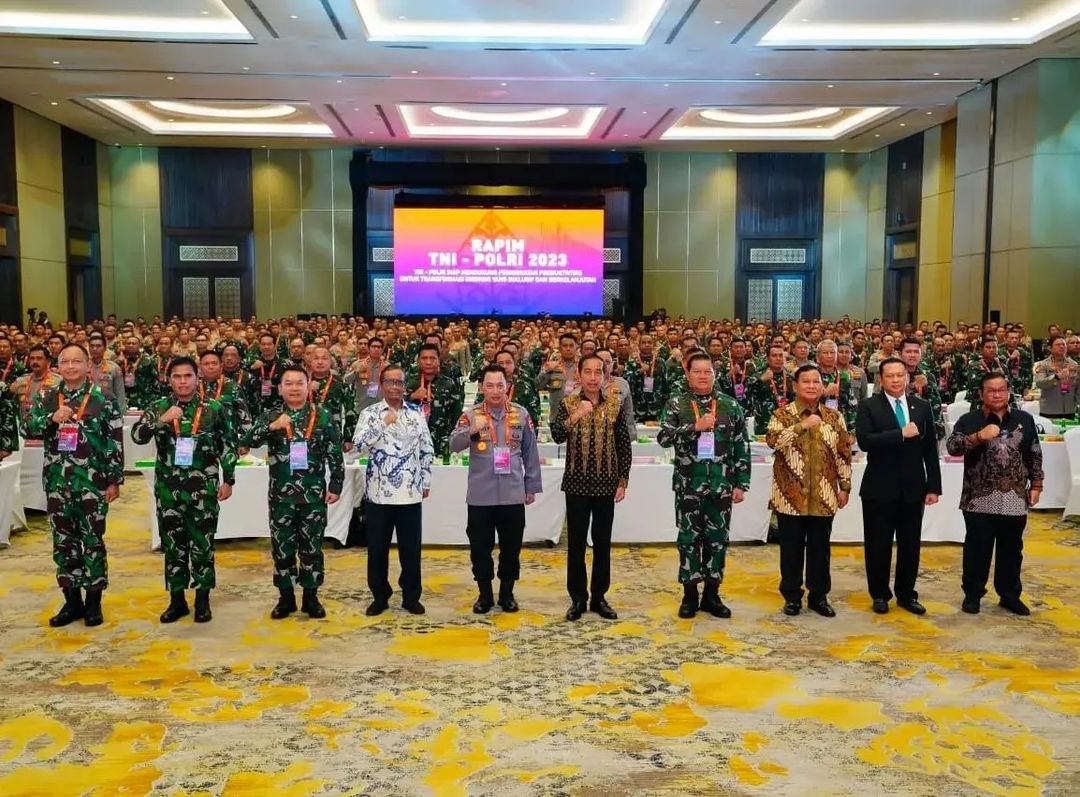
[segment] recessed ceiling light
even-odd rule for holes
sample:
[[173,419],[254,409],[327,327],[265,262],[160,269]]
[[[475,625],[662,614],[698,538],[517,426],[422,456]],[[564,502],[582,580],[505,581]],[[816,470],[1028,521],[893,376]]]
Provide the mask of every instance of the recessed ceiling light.
[[566,116],[570,111],[564,107],[556,107],[527,111],[493,112],[477,111],[438,104],[430,109],[432,113],[440,117],[464,121],[495,123],[523,123],[549,121]]
[[495,147],[495,150],[498,151],[502,148],[499,147]]
[[1019,17],[1013,17],[1012,16],[1011,21],[1016,22],[1020,21],[1021,18]]
[[59,103],[56,101],[52,101],[50,104],[53,106],[58,106]]
[[[769,114],[740,113],[737,109],[690,109],[671,127],[661,135],[661,140],[731,141],[754,140],[774,140],[838,141],[874,120],[899,109],[893,107],[846,108],[847,113],[839,114],[825,124],[816,126],[804,120],[802,124],[781,125],[758,121],[755,125],[755,117],[769,119]],[[740,123],[716,124],[702,124],[697,120],[707,111],[734,114]],[[804,114],[812,110],[818,114],[820,109],[807,109],[796,113]]]
[[754,76],[759,77],[763,74],[759,72],[755,72],[754,75]]
[[827,88],[831,89],[834,88],[834,84],[827,84]]
[[932,115],[933,112],[932,111],[928,111],[927,110],[926,115]]
[[623,137],[629,137],[629,134],[625,133],[621,135],[623,135]]
[[722,23],[722,20],[714,20],[714,24],[718,25]]
[[823,107],[784,113],[748,113],[722,109],[707,109],[700,112],[702,117],[711,121],[734,124],[758,125],[765,124],[786,124],[812,121],[837,115],[842,110],[838,107]]
[[648,113],[648,111],[644,111],[643,109],[642,113],[643,115],[647,115]]
[[847,152],[845,151],[847,150],[843,148],[839,151],[841,151],[841,153]]
[[241,68],[243,69],[241,70],[245,71],[249,71],[250,69],[250,67],[245,66]]
[[189,116],[212,118],[258,119],[272,119],[284,117],[293,114],[296,110],[295,106],[286,104],[271,104],[246,108],[241,107],[209,106],[176,101],[156,101],[149,101],[149,105],[159,110]]
[[411,70],[411,74],[416,75],[414,74],[418,74],[418,70]]
[[809,19],[805,18],[801,18],[800,22],[801,21],[803,23],[808,23],[809,21]]
[[508,85],[506,82],[502,82],[501,81],[500,86],[505,87]]
[[373,135],[375,134],[374,131],[369,131],[368,135]]
[[211,13],[209,11],[203,10],[202,12],[201,10],[201,15],[206,16],[207,16]]
[[338,84],[342,84],[343,82],[343,80],[341,79],[337,79],[336,82]]
[[175,79],[175,77],[170,75],[168,76],[166,76],[166,80],[170,81],[174,81]]
[[591,76],[595,76],[597,72],[591,71],[588,74]]
[[608,20],[610,22],[615,22],[616,20],[617,19],[613,17],[609,17]]
[[876,138],[880,138],[880,134],[874,134],[875,139]]
[[932,75],[935,76],[939,76],[942,74],[939,72],[933,72]]
[[298,15],[292,14],[294,15],[290,15],[290,19],[294,20],[298,20],[299,19]]
[[902,123],[902,122],[898,125],[901,127],[906,127],[906,123]]
[[54,65],[59,65],[62,63],[58,60],[53,60],[52,63]]
[[406,17],[402,15],[397,18],[402,21],[406,20]]

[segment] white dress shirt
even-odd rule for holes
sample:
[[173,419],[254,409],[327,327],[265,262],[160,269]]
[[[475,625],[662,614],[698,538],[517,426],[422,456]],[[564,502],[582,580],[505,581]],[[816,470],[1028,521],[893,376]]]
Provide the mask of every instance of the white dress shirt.
[[430,488],[432,466],[434,455],[433,443],[424,415],[416,406],[406,402],[396,413],[397,418],[393,424],[384,424],[383,416],[392,410],[384,399],[364,409],[359,416],[353,439],[359,454],[367,453],[369,459],[366,471],[366,498],[373,503],[384,505],[401,505],[418,503],[423,500],[423,491]]
[[907,397],[906,392],[897,397],[884,393],[887,399],[891,410],[895,417],[896,413],[897,400],[899,404],[904,420],[900,425],[901,429],[911,421],[909,410],[907,403]]

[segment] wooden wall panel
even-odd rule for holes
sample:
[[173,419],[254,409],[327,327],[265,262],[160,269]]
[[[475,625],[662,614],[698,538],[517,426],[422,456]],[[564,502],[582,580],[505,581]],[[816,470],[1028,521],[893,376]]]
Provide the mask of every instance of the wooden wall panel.
[[161,193],[162,224],[165,229],[192,229],[197,230],[216,229],[251,230],[253,225],[252,174],[251,151],[246,149],[182,148],[162,148],[159,153]]
[[737,170],[737,212],[736,227],[739,237],[781,238],[820,237],[823,219],[824,155],[819,153],[744,153],[738,155]]

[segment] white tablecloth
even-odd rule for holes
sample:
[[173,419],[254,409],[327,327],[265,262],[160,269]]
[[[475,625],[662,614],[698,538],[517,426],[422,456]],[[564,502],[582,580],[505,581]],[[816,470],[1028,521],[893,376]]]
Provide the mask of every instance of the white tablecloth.
[[[269,468],[262,466],[246,466],[236,468],[236,483],[231,497],[221,504],[216,539],[253,538],[270,538],[268,507]],[[342,495],[338,502],[328,507],[326,536],[344,543],[347,538],[352,512],[362,494],[361,487],[363,472],[359,466],[347,466]],[[155,477],[153,468],[138,469],[146,477],[148,506],[151,531],[151,549],[160,549],[160,539],[153,492]]]
[[1041,445],[1043,456],[1044,482],[1042,494],[1037,509],[1064,509],[1070,493],[1072,478],[1065,442],[1051,442],[1043,441]]
[[[433,470],[431,496],[423,503],[423,544],[440,545],[469,545],[466,533],[467,511],[465,502],[468,468],[461,466],[437,466]],[[237,467],[233,496],[221,505],[216,539],[269,538],[268,499],[269,470],[264,466]],[[560,488],[563,470],[561,466],[546,466],[541,469],[544,489],[534,504],[526,508],[525,542],[558,541],[563,527],[564,501]],[[326,536],[345,543],[353,508],[358,505],[364,493],[364,469],[362,465],[347,465],[343,493],[339,502],[329,507]],[[154,470],[141,469],[147,481],[152,549],[159,549],[160,543],[153,493]]]
[[41,445],[28,444],[24,439],[22,443],[19,482],[23,508],[46,512],[47,504],[42,480],[44,459],[44,452]]
[[153,439],[146,445],[139,445],[134,442],[131,435],[131,430],[135,422],[141,417],[141,413],[124,414],[124,472],[134,472],[138,470],[136,463],[140,461],[154,460],[156,456],[156,445]]
[[[17,522],[17,517],[21,515],[21,506],[18,506],[19,500],[19,481],[20,463],[9,458],[0,463],[0,547],[5,547],[9,544],[10,534],[13,524]],[[19,509],[18,516],[15,509]]]
[[[630,487],[625,500],[616,507],[613,540],[620,543],[675,542],[676,532],[673,496],[671,486],[672,465],[635,465],[631,471]],[[767,538],[770,516],[768,507],[769,491],[772,475],[772,464],[756,462],[752,464],[751,486],[743,503],[734,506],[729,538],[732,542],[763,541]],[[943,498],[936,506],[926,508],[923,523],[923,541],[963,542],[965,528],[962,514],[957,507],[961,490],[963,471],[963,464],[942,462]],[[853,467],[853,488],[850,504],[839,512],[834,522],[832,538],[833,542],[858,542],[862,540],[862,517],[858,491],[866,463],[856,463]]]

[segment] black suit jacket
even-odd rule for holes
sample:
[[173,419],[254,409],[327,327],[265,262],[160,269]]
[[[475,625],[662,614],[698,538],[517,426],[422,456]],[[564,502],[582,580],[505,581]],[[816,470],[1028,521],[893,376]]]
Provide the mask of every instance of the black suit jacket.
[[905,440],[887,395],[883,392],[865,399],[859,404],[856,420],[856,435],[859,448],[867,453],[868,463],[860,488],[860,497],[881,501],[922,502],[928,493],[941,494],[941,477],[936,435],[930,405],[924,400],[911,394],[906,397],[908,416],[918,427],[921,435]]

